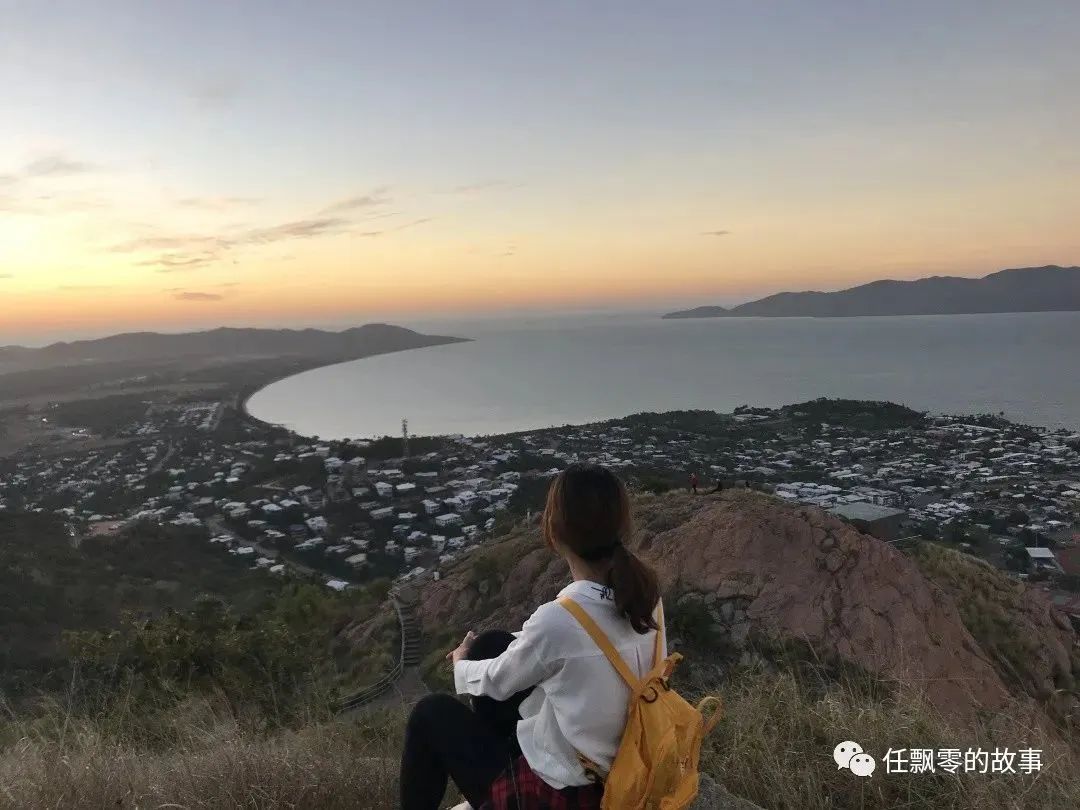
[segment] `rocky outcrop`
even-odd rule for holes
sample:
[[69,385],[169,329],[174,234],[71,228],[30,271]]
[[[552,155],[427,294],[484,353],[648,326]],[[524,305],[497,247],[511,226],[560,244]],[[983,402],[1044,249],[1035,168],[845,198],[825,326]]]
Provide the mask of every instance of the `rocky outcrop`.
[[965,627],[952,600],[928,581],[910,559],[885,543],[861,533],[818,508],[789,506],[766,496],[735,492],[710,504],[681,525],[643,541],[641,552],[656,565],[666,590],[698,592],[728,619],[733,632],[741,636],[752,630],[767,636],[806,641],[814,650],[836,655],[879,675],[925,685],[929,699],[940,708],[970,715],[979,708],[998,709],[1008,697],[999,677]]
[[1068,690],[1070,711],[1076,717],[1080,712],[1080,707],[1075,696],[1077,688],[1080,684],[1080,652],[1077,648],[1078,637],[1072,625],[1051,602],[1047,593],[1022,587],[1019,616],[1015,619],[1017,632],[1036,642],[1031,665],[1032,676],[1031,683],[1035,690],[1034,696],[1043,699],[1054,695],[1061,696],[1064,689]]
[[[962,720],[973,719],[980,710],[994,711],[1004,706],[1010,694],[987,654],[967,630],[952,597],[928,580],[909,557],[814,507],[798,507],[756,492],[732,491],[716,496],[647,496],[636,500],[637,531],[633,542],[641,556],[656,566],[667,596],[700,602],[725,641],[737,648],[757,638],[805,642],[818,654],[844,660],[885,678],[923,685],[929,700],[941,710]],[[518,627],[537,605],[552,598],[568,580],[566,566],[542,546],[534,527],[522,528],[504,541],[477,551],[436,583],[427,584],[420,595],[418,613],[428,634],[446,628]]]
[[915,560],[925,575],[948,594],[955,603],[966,626],[1010,690],[1029,696],[1055,721],[1065,726],[1080,727],[1080,650],[1077,646],[1077,635],[1068,619],[1055,608],[1045,592],[1016,581],[977,558],[940,546],[924,546],[915,554]]

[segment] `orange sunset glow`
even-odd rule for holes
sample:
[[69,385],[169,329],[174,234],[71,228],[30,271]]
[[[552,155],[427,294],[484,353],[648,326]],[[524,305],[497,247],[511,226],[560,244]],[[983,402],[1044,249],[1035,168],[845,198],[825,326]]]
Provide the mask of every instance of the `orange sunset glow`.
[[[783,24],[745,12],[721,28],[641,19],[643,60],[600,10],[582,17],[579,37],[546,20],[491,17],[491,36],[476,38],[463,20],[427,18],[424,55],[396,51],[418,21],[383,9],[363,47],[282,16],[259,26],[240,54],[226,35],[236,20],[121,3],[99,15],[81,8],[60,21],[26,7],[14,14],[20,24],[0,36],[0,66],[13,80],[0,147],[0,340],[37,343],[51,336],[225,324],[330,323],[523,309],[660,308],[677,304],[732,303],[787,289],[836,289],[880,278],[915,278],[933,274],[982,275],[1004,267],[1079,262],[1080,162],[1075,145],[1078,62],[1074,50],[1005,53],[999,45],[1009,20],[983,19],[974,31],[949,36],[970,20],[956,10],[929,36],[913,14],[898,20],[866,9],[843,24],[862,27],[861,37],[837,53],[834,30],[811,43],[798,38],[798,19]],[[144,45],[152,30],[180,42],[194,27],[227,27],[197,54],[154,56]],[[1076,24],[1048,13],[1036,22],[1045,40],[1068,40]],[[471,87],[467,111],[446,101],[450,87]]]

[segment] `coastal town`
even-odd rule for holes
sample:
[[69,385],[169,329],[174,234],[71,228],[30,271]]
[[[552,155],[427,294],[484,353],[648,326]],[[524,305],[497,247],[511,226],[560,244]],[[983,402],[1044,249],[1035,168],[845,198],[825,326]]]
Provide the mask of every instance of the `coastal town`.
[[319,442],[252,419],[232,401],[151,402],[103,437],[90,425],[52,426],[50,437],[0,461],[0,510],[50,511],[64,516],[73,536],[112,533],[144,521],[189,529],[221,552],[276,575],[314,578],[339,591],[380,576],[403,581],[431,578],[511,524],[536,516],[550,477],[570,463],[587,460],[617,468],[635,490],[660,492],[679,487],[702,494],[730,487],[755,487],[788,501],[816,505],[886,541],[902,545],[920,537],[949,543],[1017,577],[1043,583],[1063,612],[1080,617],[1080,434],[1013,424],[999,417],[927,416],[893,404],[821,400],[776,409],[743,407],[730,414],[695,411],[637,415],[600,423],[489,437],[409,437],[407,423],[400,437]]

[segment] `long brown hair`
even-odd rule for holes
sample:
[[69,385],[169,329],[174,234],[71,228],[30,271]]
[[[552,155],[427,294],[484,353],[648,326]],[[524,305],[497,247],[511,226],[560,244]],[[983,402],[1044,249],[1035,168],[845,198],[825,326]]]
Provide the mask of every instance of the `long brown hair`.
[[632,528],[630,501],[624,484],[613,472],[599,465],[574,464],[559,473],[549,488],[542,524],[543,537],[552,548],[563,547],[594,565],[609,560],[605,584],[612,590],[616,607],[639,634],[658,627],[652,614],[659,600],[659,586],[655,573],[626,547]]

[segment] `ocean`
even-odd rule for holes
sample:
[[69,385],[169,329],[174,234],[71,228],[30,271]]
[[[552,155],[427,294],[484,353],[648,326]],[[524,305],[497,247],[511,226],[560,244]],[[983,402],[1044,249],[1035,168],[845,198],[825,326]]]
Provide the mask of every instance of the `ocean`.
[[655,314],[566,316],[545,318],[403,324],[421,331],[472,338],[472,342],[400,352],[312,370],[270,385],[251,398],[248,410],[258,418],[327,439],[398,435],[405,417],[413,435],[459,434],[486,435],[608,419],[643,411],[705,409],[728,412],[740,405],[778,406],[823,396],[889,400],[938,414],[1004,413],[1007,418],[1030,424],[1080,429],[1080,312],[830,319],[790,318],[731,318],[664,321]]

